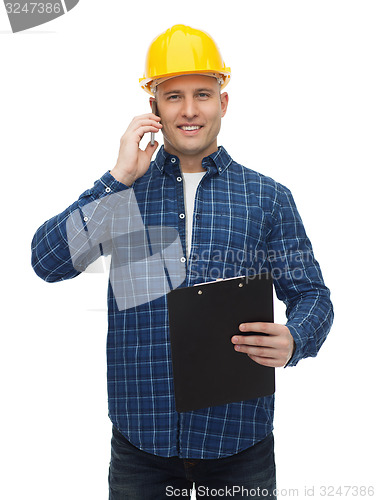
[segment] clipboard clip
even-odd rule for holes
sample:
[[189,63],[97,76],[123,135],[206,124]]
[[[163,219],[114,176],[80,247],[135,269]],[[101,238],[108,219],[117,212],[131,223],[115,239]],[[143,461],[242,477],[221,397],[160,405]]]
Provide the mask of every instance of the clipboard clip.
[[[192,286],[201,286],[209,284],[211,284],[219,282],[228,281],[236,279],[246,278],[246,276],[244,274],[243,276],[239,276],[228,278],[219,278],[215,280],[207,282],[199,283]],[[239,288],[240,288],[244,286],[244,284],[241,280],[238,284]],[[203,293],[203,291],[201,289],[197,291],[198,295],[202,295]]]
[[[211,281],[194,284],[193,286],[200,286],[208,284],[217,283],[215,282],[227,281],[242,278],[246,278],[246,276],[244,275],[240,276],[237,276],[229,278],[219,278],[215,280]],[[243,287],[243,284],[242,285]]]

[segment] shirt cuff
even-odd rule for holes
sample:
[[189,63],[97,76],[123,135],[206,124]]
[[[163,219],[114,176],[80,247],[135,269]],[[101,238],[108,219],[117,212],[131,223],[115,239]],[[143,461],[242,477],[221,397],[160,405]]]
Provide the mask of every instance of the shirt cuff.
[[304,357],[303,352],[304,342],[301,335],[295,326],[291,325],[293,324],[286,323],[286,325],[289,329],[290,332],[293,337],[295,344],[293,354],[289,361],[288,362],[285,366],[285,367],[296,366],[299,361]]
[[116,180],[110,173],[108,170],[101,178],[94,182],[94,186],[82,193],[79,198],[78,202],[78,206],[81,208],[88,203],[92,201],[98,200],[113,194],[129,189],[129,187]]
[[115,179],[109,171],[107,171],[95,184],[93,188],[93,193],[100,195],[103,194],[107,195],[111,193],[116,193],[130,188],[126,185]]

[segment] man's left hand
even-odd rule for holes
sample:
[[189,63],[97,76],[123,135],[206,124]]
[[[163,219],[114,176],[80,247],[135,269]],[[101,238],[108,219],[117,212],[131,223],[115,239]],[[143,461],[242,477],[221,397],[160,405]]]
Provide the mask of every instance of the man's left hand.
[[[239,325],[239,331],[243,334],[233,336],[231,340],[236,351],[246,353],[251,359],[259,364],[270,367],[284,367],[292,357],[295,343],[293,338],[288,328],[284,325],[272,323],[254,322],[252,323],[243,323]],[[266,335],[245,335],[248,332],[262,333]]]

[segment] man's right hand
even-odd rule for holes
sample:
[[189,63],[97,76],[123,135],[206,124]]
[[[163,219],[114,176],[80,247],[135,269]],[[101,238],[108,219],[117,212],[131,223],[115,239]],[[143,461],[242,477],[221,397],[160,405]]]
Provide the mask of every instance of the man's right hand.
[[145,174],[149,167],[152,156],[159,144],[155,141],[154,147],[149,142],[145,150],[141,150],[139,146],[141,140],[145,133],[156,132],[162,129],[161,118],[151,112],[147,114],[138,116],[133,119],[120,141],[120,146],[119,153],[116,165],[110,172],[115,179],[128,186],[132,185],[134,181]]

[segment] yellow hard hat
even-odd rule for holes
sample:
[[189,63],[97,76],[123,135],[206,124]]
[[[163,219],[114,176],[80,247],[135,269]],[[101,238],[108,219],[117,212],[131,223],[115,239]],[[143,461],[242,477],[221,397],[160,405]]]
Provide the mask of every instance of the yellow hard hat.
[[217,76],[221,81],[221,90],[225,87],[230,80],[231,72],[230,68],[226,67],[215,41],[206,32],[192,28],[188,26],[179,24],[181,25],[175,25],[156,37],[152,42],[149,48],[146,59],[144,76],[139,79],[140,85],[149,94],[153,95],[151,88],[153,81],[163,78],[167,78],[187,74],[209,74]]

